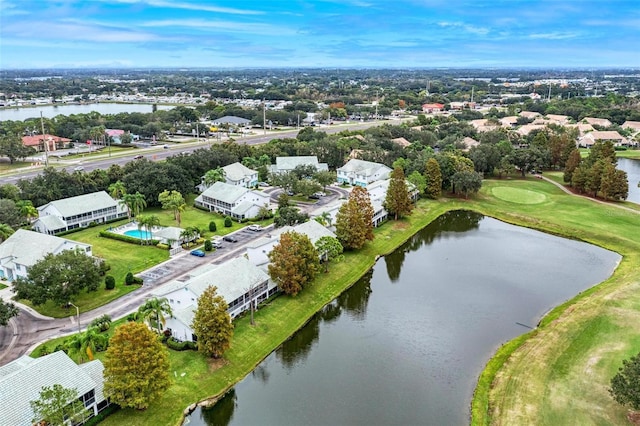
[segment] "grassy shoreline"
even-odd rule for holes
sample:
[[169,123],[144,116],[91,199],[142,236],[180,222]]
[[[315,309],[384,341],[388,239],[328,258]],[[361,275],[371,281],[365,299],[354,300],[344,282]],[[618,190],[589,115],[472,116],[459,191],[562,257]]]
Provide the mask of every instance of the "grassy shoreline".
[[[322,274],[311,287],[307,288],[297,298],[279,297],[267,308],[256,312],[256,327],[249,326],[247,317],[238,321],[232,347],[226,354],[223,365],[211,365],[197,354],[186,352],[171,354],[172,369],[175,373],[174,383],[163,397],[151,404],[147,411],[121,410],[105,420],[104,425],[133,424],[179,424],[182,420],[182,411],[193,403],[222,395],[250,372],[267,356],[301,327],[320,309],[357,281],[363,274],[373,266],[378,257],[390,253],[422,228],[447,211],[458,209],[470,209],[506,222],[569,238],[590,242],[622,254],[624,260],[611,278],[549,312],[541,322],[540,328],[503,345],[491,359],[481,374],[472,404],[472,424],[488,424],[489,420],[506,424],[514,424],[497,418],[503,413],[494,409],[501,397],[513,391],[512,387],[502,393],[494,387],[495,377],[500,375],[516,353],[531,341],[553,329],[556,323],[571,315],[576,304],[601,296],[607,289],[624,287],[639,281],[637,273],[629,277],[619,272],[628,270],[631,261],[637,260],[640,249],[629,237],[628,227],[640,219],[639,215],[622,211],[613,206],[599,205],[591,201],[567,195],[549,183],[535,179],[521,180],[486,181],[481,193],[473,200],[443,199],[437,202],[421,200],[412,216],[401,221],[388,223],[376,230],[376,239],[356,254],[348,253],[344,262],[333,265],[329,274]],[[533,205],[494,197],[493,188],[506,187],[541,193],[541,201]],[[610,224],[588,220],[608,218],[617,224],[612,232],[606,232]],[[611,407],[616,413],[622,410]]]

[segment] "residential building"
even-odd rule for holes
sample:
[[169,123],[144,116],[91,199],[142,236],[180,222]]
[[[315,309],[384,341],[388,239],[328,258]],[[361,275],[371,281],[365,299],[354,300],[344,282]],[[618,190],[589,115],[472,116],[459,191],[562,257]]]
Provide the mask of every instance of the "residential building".
[[58,351],[39,358],[32,358],[26,355],[0,367],[0,423],[7,425],[31,425],[38,422],[29,402],[40,399],[40,393],[43,387],[57,384],[69,389],[75,389],[81,402],[88,411],[86,417],[82,419],[81,424],[101,411],[110,404],[103,394],[103,364],[98,360],[78,365],[62,351]]
[[640,132],[640,121],[626,121],[622,124],[622,128],[626,129],[630,129],[636,132]]
[[363,186],[364,187],[377,180],[383,180],[388,178],[392,169],[387,166],[386,165],[353,158],[348,161],[345,165],[337,169],[337,181],[340,183],[347,183],[351,185]]
[[422,105],[422,111],[425,113],[435,113],[440,112],[444,110],[444,104],[436,103],[426,103]]
[[224,125],[234,127],[246,127],[251,125],[251,120],[246,119],[241,117],[233,116],[226,116],[219,118],[212,121],[212,125]]
[[211,286],[217,287],[217,294],[223,297],[228,306],[227,312],[233,318],[245,311],[251,309],[251,302],[256,308],[259,303],[278,292],[278,288],[265,271],[255,266],[244,257],[238,257],[218,265],[207,265],[203,268],[197,270],[184,281],[174,281],[156,290],[152,294],[156,297],[166,297],[173,312],[173,316],[166,319],[165,328],[171,331],[173,337],[182,341],[197,341],[191,326],[197,307],[197,301],[204,291]]
[[299,166],[313,166],[318,171],[327,171],[329,166],[325,163],[319,163],[317,157],[318,156],[292,156],[288,157],[276,157],[276,164],[271,166],[271,173],[278,174],[287,173]]
[[476,147],[480,144],[480,142],[470,137],[464,137],[463,141],[462,141],[465,147],[462,151],[468,152],[471,148]]
[[554,124],[563,125],[568,124],[570,121],[570,117],[565,115],[549,114],[548,113],[545,117],[548,121]]
[[612,126],[612,124],[610,120],[606,119],[589,117],[585,117],[582,122],[585,122],[593,126],[597,126],[605,128]]
[[92,256],[92,249],[91,245],[77,242],[54,236],[23,229],[18,229],[16,232],[0,244],[0,278],[8,281],[12,281],[19,277],[23,278],[27,276],[29,268],[45,257],[48,254],[58,254],[65,250],[80,250],[88,256]]
[[[374,182],[367,186],[367,190],[369,194],[374,211],[373,222],[373,226],[376,227],[386,220],[388,213],[384,206],[384,204],[391,179],[387,179]],[[418,199],[419,192],[413,184],[406,180],[407,189],[410,197],[414,202]]]
[[36,231],[52,235],[57,233],[79,228],[86,227],[93,223],[102,223],[122,218],[127,216],[127,207],[111,197],[104,191],[101,191],[92,193],[63,199],[50,202],[37,208],[39,215],[33,226]]
[[256,266],[268,264],[269,260],[268,256],[275,245],[279,244],[281,235],[286,232],[293,231],[308,236],[314,246],[320,237],[327,236],[335,237],[335,234],[327,228],[314,220],[310,220],[301,224],[294,226],[285,226],[274,230],[247,245],[246,255],[250,262]]
[[[239,162],[235,162],[226,166],[222,167],[226,184],[242,186],[248,188],[256,187],[258,183],[258,172],[245,166]],[[200,192],[202,192],[210,186],[205,184],[205,177],[201,176],[201,182],[197,187]]]
[[541,114],[537,112],[527,111],[521,111],[519,114],[519,115],[528,119],[535,119],[542,116],[541,115]]
[[47,152],[55,151],[58,149],[62,149],[71,142],[71,139],[61,137],[53,135],[47,134],[42,135],[24,136],[23,135],[22,140],[23,145],[34,148],[37,152],[42,152],[49,151]]
[[251,190],[242,186],[234,185],[222,182],[216,182],[195,199],[195,205],[233,218],[237,220],[249,219],[257,216],[261,207],[269,207],[270,199],[270,195],[260,191]]
[[113,144],[117,145],[122,144],[121,138],[125,133],[125,131],[120,129],[105,129],[105,134],[112,139],[113,143]]
[[628,141],[616,131],[594,131],[587,133],[579,139],[578,146],[590,147],[598,141],[608,141],[612,142],[616,146],[621,146],[628,145]]
[[499,120],[502,125],[503,126],[507,128],[512,128],[516,127],[519,116],[508,116],[500,119]]
[[405,148],[411,145],[411,142],[410,142],[406,139],[402,137],[398,137],[400,138],[391,139],[393,140],[391,141],[403,148]]

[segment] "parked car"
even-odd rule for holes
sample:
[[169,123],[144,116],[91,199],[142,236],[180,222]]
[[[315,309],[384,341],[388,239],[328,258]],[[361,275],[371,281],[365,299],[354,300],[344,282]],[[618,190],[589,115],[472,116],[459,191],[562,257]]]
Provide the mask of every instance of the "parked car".
[[269,185],[268,183],[264,182],[258,182],[258,186],[263,187],[268,187]]
[[212,246],[217,249],[219,249],[223,247],[223,245],[221,241],[219,240],[215,240],[213,241],[212,242]]
[[135,160],[141,159],[145,156],[142,155],[137,155],[132,158]]
[[228,236],[224,236],[223,239],[225,241],[234,243],[238,242],[237,238],[231,235],[226,235]]
[[81,165],[77,166],[74,169],[74,171],[84,171],[84,167]]
[[314,193],[314,194],[309,195],[309,197],[307,198],[312,199],[320,199],[320,196],[319,195]]
[[193,250],[189,253],[192,255],[200,257],[205,257],[205,253],[204,251],[199,249],[194,249],[196,250]]
[[253,231],[258,232],[263,230],[262,226],[257,224],[255,224],[248,226],[247,229]]

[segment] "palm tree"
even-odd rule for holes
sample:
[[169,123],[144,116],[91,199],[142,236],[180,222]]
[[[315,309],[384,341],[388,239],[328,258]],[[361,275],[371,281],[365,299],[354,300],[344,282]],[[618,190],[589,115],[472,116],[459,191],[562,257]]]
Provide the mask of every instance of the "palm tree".
[[6,224],[2,223],[0,223],[0,242],[4,241],[11,236],[14,232],[13,228]]
[[19,209],[20,215],[24,217],[31,223],[31,219],[38,217],[38,210],[35,208],[30,200],[21,200],[16,203],[16,207]]
[[150,320],[151,318],[155,319],[158,332],[162,332],[161,324],[163,327],[166,323],[165,314],[171,317],[173,314],[171,307],[166,298],[153,298],[146,301],[138,310],[139,318],[142,318],[150,327]]
[[193,229],[192,227],[188,227],[182,231],[180,235],[180,236],[183,240],[183,241],[187,243],[187,247],[191,246],[190,245],[191,240],[193,239],[195,234]]
[[187,206],[186,203],[184,203],[177,205],[175,208],[175,218],[179,227],[181,224],[181,213],[184,212]]
[[121,199],[126,193],[126,189],[124,184],[119,180],[114,183],[110,185],[109,184],[108,191],[112,198],[117,199]]
[[326,227],[330,227],[332,223],[332,218],[329,212],[324,211],[324,212],[315,218],[316,221]]
[[146,233],[146,239],[151,239],[152,235],[152,229],[155,227],[160,225],[160,220],[158,216],[156,215],[149,215],[145,217],[143,224],[145,227],[147,232]]
[[136,192],[131,198],[131,205],[130,207],[134,216],[138,216],[147,206],[146,200],[144,195],[139,192]]
[[108,338],[106,335],[102,334],[94,327],[90,327],[83,333],[78,333],[74,335],[68,345],[77,351],[80,363],[84,362],[84,356],[87,355],[89,361],[94,360],[94,353],[97,352],[97,345],[102,346]]
[[217,169],[212,169],[206,172],[204,176],[204,184],[208,187],[219,181],[224,182],[225,180],[225,171],[220,167],[215,168]]

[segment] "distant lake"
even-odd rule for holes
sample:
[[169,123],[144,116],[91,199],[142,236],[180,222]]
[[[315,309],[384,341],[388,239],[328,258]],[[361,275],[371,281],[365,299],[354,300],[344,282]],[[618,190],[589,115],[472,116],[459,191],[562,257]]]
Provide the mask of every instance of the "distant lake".
[[[104,114],[133,113],[133,112],[148,113],[152,112],[152,104],[126,104],[104,103],[91,103],[93,104],[75,105],[58,105],[38,106],[24,107],[4,109],[0,109],[0,121],[4,121],[8,120],[15,121],[23,121],[32,118],[39,118],[41,112],[44,117],[48,118],[52,118],[58,115],[86,114],[95,111]],[[165,105],[158,105],[158,110],[168,110],[173,108],[173,106]]]
[[636,160],[624,158],[618,158],[618,168],[626,172],[627,174],[629,185],[629,194],[627,200],[636,203],[640,204],[640,188],[637,186],[640,181],[640,160]]

